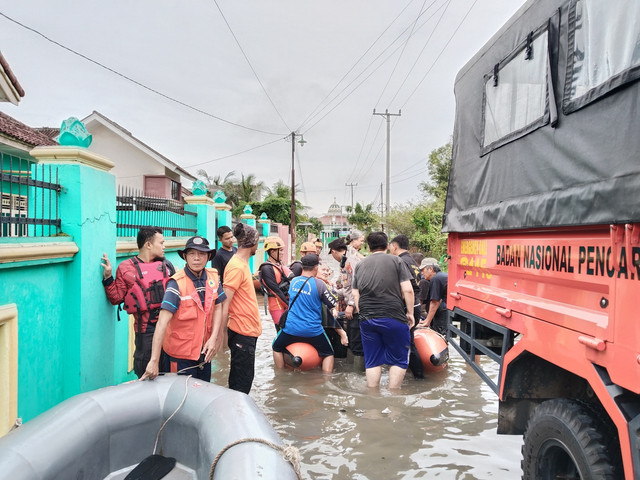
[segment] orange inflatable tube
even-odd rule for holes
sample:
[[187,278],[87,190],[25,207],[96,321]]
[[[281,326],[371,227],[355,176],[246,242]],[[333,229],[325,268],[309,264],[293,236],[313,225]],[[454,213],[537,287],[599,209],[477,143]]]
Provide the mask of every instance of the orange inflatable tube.
[[319,366],[322,362],[321,358],[314,347],[307,343],[298,342],[288,345],[283,352],[286,365],[292,368],[300,370],[310,370]]
[[415,330],[414,335],[414,343],[419,354],[425,371],[437,372],[442,370],[446,367],[449,357],[448,346],[445,338],[435,331],[429,328],[420,328]]

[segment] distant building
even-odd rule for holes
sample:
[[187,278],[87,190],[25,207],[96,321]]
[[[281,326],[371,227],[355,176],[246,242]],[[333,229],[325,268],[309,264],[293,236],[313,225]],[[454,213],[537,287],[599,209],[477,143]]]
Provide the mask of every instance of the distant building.
[[327,213],[317,218],[323,224],[323,229],[321,233],[323,243],[326,244],[335,238],[347,235],[351,228],[348,222],[346,213],[343,213],[343,207],[337,203],[334,196],[334,202],[329,207]]

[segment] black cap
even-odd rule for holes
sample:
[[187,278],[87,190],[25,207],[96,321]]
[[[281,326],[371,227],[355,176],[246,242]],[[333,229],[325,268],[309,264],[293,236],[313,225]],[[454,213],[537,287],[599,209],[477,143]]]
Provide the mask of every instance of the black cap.
[[304,255],[301,259],[301,263],[303,267],[314,267],[318,265],[319,265],[319,259],[317,255],[312,253],[311,253]]
[[192,249],[211,254],[214,250],[209,247],[209,243],[206,238],[200,236],[196,236],[190,238],[187,242],[184,249],[177,251],[181,258],[185,259],[185,252],[190,249]]
[[328,244],[329,251],[335,250],[336,251],[347,250],[347,246],[345,241],[344,238],[337,238]]

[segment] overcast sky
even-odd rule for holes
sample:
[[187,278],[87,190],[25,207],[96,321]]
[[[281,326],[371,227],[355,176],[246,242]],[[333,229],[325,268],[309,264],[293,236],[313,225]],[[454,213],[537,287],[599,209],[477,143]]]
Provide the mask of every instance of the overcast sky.
[[455,104],[452,85],[458,71],[522,4],[523,0],[222,0],[20,0],[0,0],[0,13],[24,26],[0,16],[0,48],[26,93],[19,106],[0,104],[0,110],[33,127],[58,126],[68,117],[84,118],[95,109],[165,156],[194,174],[202,167],[214,176],[234,172],[254,175],[270,186],[278,180],[290,183],[291,143],[283,139],[293,131],[304,134],[305,147],[296,146],[296,179],[303,201],[313,215],[323,214],[336,197],[338,204],[351,205],[351,183],[355,202],[379,206],[381,185],[385,182],[385,119],[371,113],[388,111],[402,116],[391,118],[391,206],[420,200],[419,183],[427,179],[426,159],[432,150],[446,143],[452,134]]

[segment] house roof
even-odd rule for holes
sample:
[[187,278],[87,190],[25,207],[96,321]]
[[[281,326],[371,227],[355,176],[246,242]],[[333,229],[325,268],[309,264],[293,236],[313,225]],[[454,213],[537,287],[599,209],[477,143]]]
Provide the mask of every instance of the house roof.
[[167,168],[192,181],[196,181],[196,177],[143,142],[135,137],[127,130],[115,122],[114,122],[99,112],[93,110],[93,113],[81,121],[89,128],[90,122],[97,122],[103,125],[130,143],[151,156]]
[[58,145],[54,140],[19,121],[0,111],[0,136],[7,137],[11,140],[17,141],[24,144],[29,147],[41,146]]
[[16,105],[17,105],[21,97],[24,97],[25,93],[1,52],[0,53],[0,101],[8,101]]

